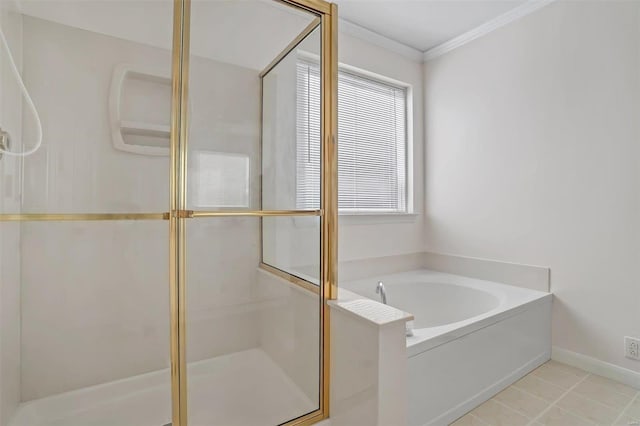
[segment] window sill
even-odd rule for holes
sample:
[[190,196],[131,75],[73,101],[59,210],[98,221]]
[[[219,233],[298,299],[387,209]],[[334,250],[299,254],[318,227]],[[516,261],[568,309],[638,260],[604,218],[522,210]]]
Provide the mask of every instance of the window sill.
[[357,213],[339,213],[338,222],[344,224],[369,224],[392,223],[409,223],[416,222],[418,218],[421,214],[419,212],[405,213],[392,213],[370,212],[363,212]]
[[369,216],[386,217],[409,216],[419,216],[419,213],[413,212],[384,212],[366,211],[361,212],[339,212],[338,215],[341,216]]
[[[421,215],[421,212],[403,213],[364,212],[346,212],[338,214],[338,223],[350,225],[361,224],[383,224],[406,223],[415,223]],[[318,222],[316,217],[292,217],[293,222],[297,228],[310,228],[318,226]]]

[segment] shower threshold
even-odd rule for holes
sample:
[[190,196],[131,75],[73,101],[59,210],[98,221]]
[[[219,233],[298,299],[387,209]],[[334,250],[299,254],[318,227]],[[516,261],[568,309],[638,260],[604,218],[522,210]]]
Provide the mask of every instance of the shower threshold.
[[[193,426],[244,426],[278,424],[314,410],[316,406],[296,384],[259,348],[247,350],[191,363],[188,368],[189,424]],[[171,412],[170,378],[169,370],[165,369],[125,379],[80,389],[23,403],[9,426],[170,426]]]

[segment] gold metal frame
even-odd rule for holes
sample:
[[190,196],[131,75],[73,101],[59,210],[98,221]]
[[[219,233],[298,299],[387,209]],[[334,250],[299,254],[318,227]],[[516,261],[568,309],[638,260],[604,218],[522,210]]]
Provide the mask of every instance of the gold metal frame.
[[[331,360],[330,353],[330,313],[327,301],[337,298],[337,221],[338,217],[337,176],[337,85],[338,69],[337,46],[337,5],[320,0],[278,0],[285,3],[304,8],[320,15],[322,49],[321,50],[321,109],[322,113],[321,124],[322,133],[321,162],[321,208],[320,212],[321,222],[321,286],[316,285],[275,267],[261,262],[260,267],[302,288],[320,295],[321,309],[321,346],[320,405],[319,409],[286,423],[287,426],[310,425],[329,417],[330,407],[329,401]],[[318,23],[314,21],[309,25],[289,44],[285,50],[274,59],[260,75],[261,79],[316,28]]]
[[260,78],[262,78],[267,74],[279,63],[301,42],[314,30],[321,24],[321,18],[315,18],[293,41],[289,43],[285,49],[270,63],[265,68],[259,75]]
[[271,265],[267,264],[263,262],[260,262],[259,267],[264,270],[269,272],[277,276],[309,291],[319,296],[320,294],[320,287],[316,284],[310,282]]
[[186,190],[188,118],[188,96],[190,45],[190,22],[191,0],[174,0],[174,12],[172,74],[171,134],[170,209],[170,336],[172,407],[172,426],[187,426],[187,373],[186,350],[186,217],[183,213],[186,208]]
[[329,416],[330,347],[329,310],[327,300],[337,298],[337,151],[336,146],[337,122],[337,6],[322,0],[275,0],[282,3],[310,11],[319,16],[277,57],[261,75],[265,74],[305,37],[320,24],[322,48],[321,54],[322,78],[321,110],[322,146],[321,210],[233,210],[195,211],[186,209],[187,171],[188,104],[191,0],[174,0],[172,70],[172,87],[170,153],[170,212],[142,213],[50,213],[0,214],[0,222],[51,221],[103,221],[168,220],[170,233],[169,249],[170,333],[172,410],[172,426],[187,426],[186,300],[186,220],[197,218],[245,216],[253,217],[316,216],[321,218],[321,286],[315,285],[271,266],[260,263],[260,267],[310,291],[319,294],[321,306],[321,364],[319,409],[285,423],[289,426],[311,425]]
[[188,217],[192,218],[215,217],[249,216],[258,217],[270,217],[277,216],[275,217],[298,216],[323,216],[322,210],[254,210],[256,211],[248,210],[218,210],[216,211],[187,211],[186,213]]
[[39,214],[35,213],[15,214],[0,214],[0,222],[19,221],[116,221],[120,220],[124,221],[139,220],[169,220],[169,212],[163,213],[90,213],[76,214],[72,213],[68,214]]

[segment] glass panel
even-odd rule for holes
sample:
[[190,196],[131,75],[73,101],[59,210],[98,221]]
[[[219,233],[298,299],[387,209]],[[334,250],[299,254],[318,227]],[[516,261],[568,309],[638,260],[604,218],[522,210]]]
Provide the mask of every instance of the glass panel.
[[[26,157],[13,185],[20,191],[21,213],[115,213],[160,212],[168,210],[170,97],[171,93],[171,50],[173,5],[171,1],[47,1],[19,1],[21,13],[6,9],[9,45],[42,125],[42,145],[34,154]],[[2,46],[2,128],[10,133],[12,151],[28,151],[38,140],[38,122],[8,65],[9,58]],[[18,208],[8,208],[2,213],[16,213]]]
[[[4,154],[0,160],[0,214],[49,213],[131,213],[168,211],[169,198],[169,141],[171,48],[173,5],[171,1],[0,1],[0,24],[9,46],[0,45],[0,135],[8,136],[11,152],[27,152],[38,146],[39,121],[42,127],[42,144],[34,153],[22,158]],[[168,223],[163,221],[0,222],[0,300],[2,391],[3,401],[0,424],[5,425],[13,414],[15,425],[60,426],[119,426],[164,425],[171,421],[171,392],[169,364]],[[19,78],[23,80],[29,96],[20,89]],[[20,72],[14,74],[12,61]],[[35,112],[27,99],[32,98]]]
[[[312,31],[288,54],[281,60],[263,77],[262,86],[262,205],[265,210],[311,210],[320,208],[320,176],[321,166],[320,143],[321,86],[319,70],[320,36],[320,26]],[[265,218],[262,223],[264,263],[318,285],[320,277],[320,256],[319,219],[310,217],[289,217],[285,218]]]
[[[319,273],[319,217],[209,217],[189,220],[187,224],[187,304],[188,418],[195,425],[273,425],[285,422],[319,409],[320,376],[320,316],[321,300],[317,292],[302,289],[260,265],[262,251],[272,253],[274,267],[298,268],[298,274],[311,281],[317,281]],[[295,181],[283,182],[295,175],[295,149],[292,174],[270,175],[279,167],[289,170],[290,163],[279,151],[294,149],[295,139],[262,141],[261,117],[288,113],[295,117],[295,79],[281,83],[288,95],[277,100],[279,104],[262,103],[261,72],[288,50],[302,32],[305,36],[319,21],[317,16],[277,1],[212,1],[193,2],[191,36],[187,204],[189,209],[200,211],[295,209],[295,192],[288,191],[289,199],[276,202],[274,188],[285,190],[281,185],[295,185]],[[319,37],[315,34],[315,51],[319,53]],[[286,131],[295,131],[295,121]],[[262,193],[267,187],[271,188],[268,196]],[[262,222],[269,225],[262,234]],[[284,86],[292,82],[294,91]],[[283,61],[289,63],[290,54]]]
[[188,259],[187,311],[188,325],[187,335],[188,371],[188,407],[190,424],[220,426],[234,425],[251,426],[277,425],[319,408],[320,300],[317,294],[297,288],[287,281],[259,267],[259,218],[229,218],[205,218],[192,220],[187,223]]
[[263,262],[269,265],[317,285],[320,281],[320,217],[315,217],[263,217],[262,232]]
[[[11,272],[17,264],[3,261],[3,277],[14,279],[3,283],[4,291],[19,288],[21,323],[9,322],[3,323],[5,327],[20,327],[21,396],[31,404],[19,410],[15,425],[36,425],[30,416],[37,411],[39,418],[37,426],[83,426],[116,425],[120,426],[165,425],[171,421],[171,406],[169,358],[169,301],[167,288],[168,228],[165,221],[106,221],[102,222],[22,222],[19,232],[21,261],[18,271]],[[5,243],[16,239],[15,228],[17,223],[0,223],[0,233]]]
[[[260,73],[311,25],[318,22],[318,17],[308,12],[274,1],[260,1],[211,0],[194,2],[192,8],[190,75],[190,89],[189,175],[188,208],[193,210],[260,209],[261,201],[263,209],[295,209],[295,134],[296,84],[295,73],[284,75],[299,56],[306,52],[307,56],[316,57],[320,50],[320,34],[318,27],[264,78],[265,102],[261,106],[261,84]],[[275,187],[289,195],[275,200]],[[291,151],[293,158],[286,158],[282,153]],[[285,167],[286,171],[276,175],[276,169]],[[261,109],[264,119],[261,133]],[[264,193],[261,200],[260,191],[261,183]],[[273,137],[269,137],[266,131],[272,131]],[[255,34],[269,35],[255,38]],[[260,156],[261,149],[263,154],[262,166]],[[269,93],[279,90],[273,97]],[[260,137],[265,138],[261,146]]]
[[[313,73],[301,72],[306,64],[315,64],[314,69],[318,72],[320,44],[320,27],[317,27],[299,44],[262,78],[262,175],[262,204],[265,210],[320,209],[320,124],[321,88],[319,72]],[[313,176],[315,185],[307,184],[306,176]]]

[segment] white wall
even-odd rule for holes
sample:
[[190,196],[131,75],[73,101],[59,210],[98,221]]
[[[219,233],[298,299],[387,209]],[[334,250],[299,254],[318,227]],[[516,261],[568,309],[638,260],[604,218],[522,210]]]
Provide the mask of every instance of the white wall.
[[551,267],[551,289],[555,296],[553,315],[553,345],[640,372],[640,363],[623,357],[623,335],[640,336],[640,166],[640,2],[574,2],[558,1],[520,20],[427,63],[425,82],[426,146],[426,242],[430,251]]
[[339,62],[353,66],[410,84],[413,89],[413,141],[414,203],[415,215],[405,216],[339,216],[339,260],[345,261],[420,252],[424,249],[424,172],[423,105],[423,88],[422,65],[394,52],[341,32],[339,36]]
[[[5,425],[16,410],[20,397],[20,253],[19,247],[20,225],[16,223],[0,223],[0,424]],[[0,47],[0,126],[11,135],[13,150],[21,151],[22,99],[15,77],[11,71],[8,54],[4,47]],[[19,188],[21,164],[18,158],[4,155],[0,162],[0,213],[18,213],[20,209],[20,197]],[[22,69],[22,21],[19,15],[14,12],[12,2],[0,2],[0,22],[18,67]]]

